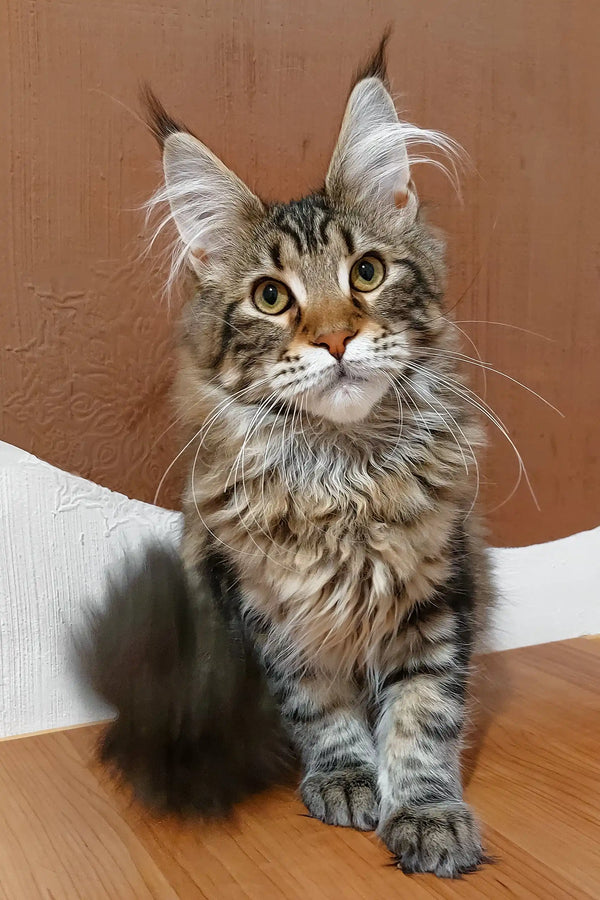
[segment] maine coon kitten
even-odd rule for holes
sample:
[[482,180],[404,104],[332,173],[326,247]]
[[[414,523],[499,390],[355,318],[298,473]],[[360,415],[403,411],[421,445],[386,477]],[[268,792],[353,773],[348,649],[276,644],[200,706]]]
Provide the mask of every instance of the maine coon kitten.
[[180,238],[174,265],[188,268],[193,289],[181,332],[177,403],[187,429],[189,472],[184,498],[183,567],[165,552],[153,550],[141,569],[113,587],[105,613],[98,616],[92,664],[95,685],[120,711],[107,735],[103,754],[127,776],[141,796],[153,805],[215,813],[281,774],[281,747],[289,739],[302,764],[301,795],[311,815],[331,824],[376,830],[405,872],[430,871],[447,878],[475,870],[484,859],[478,827],[462,796],[459,756],[470,656],[490,601],[486,564],[473,507],[477,466],[473,449],[481,442],[467,387],[457,374],[453,330],[444,315],[442,241],[422,217],[409,166],[409,145],[429,140],[445,147],[443,137],[400,122],[386,86],[384,42],[352,90],[324,186],[320,192],[287,204],[265,204],[147,93],[151,126],[162,147],[167,201]]

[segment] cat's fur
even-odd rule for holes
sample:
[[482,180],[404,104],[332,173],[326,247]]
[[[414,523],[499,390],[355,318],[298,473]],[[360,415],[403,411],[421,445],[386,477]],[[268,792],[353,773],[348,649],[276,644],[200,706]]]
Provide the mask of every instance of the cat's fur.
[[218,552],[208,555],[193,573],[186,572],[179,557],[167,548],[150,547],[141,565],[133,562],[111,582],[103,610],[93,612],[91,630],[80,639],[80,655],[85,665],[84,673],[98,692],[119,711],[118,719],[103,733],[99,756],[130,783],[139,800],[160,811],[190,814],[200,811],[207,817],[226,815],[237,801],[289,775],[294,757],[282,724],[280,712],[240,621],[238,589],[232,570]]
[[[386,87],[384,43],[353,89],[323,190],[296,202],[266,205],[147,95],[151,126],[163,149],[166,186],[162,193],[180,233],[173,268],[188,267],[194,287],[182,326],[176,395],[185,427],[189,474],[184,496],[185,528],[182,556],[187,574],[174,574],[174,594],[150,575],[113,594],[109,613],[98,621],[101,650],[93,655],[98,689],[117,704],[120,715],[104,749],[150,802],[215,811],[280,771],[272,762],[282,736],[269,697],[274,697],[303,768],[301,794],[311,814],[329,823],[377,831],[404,871],[430,871],[450,877],[474,870],[484,859],[478,827],[462,796],[459,755],[464,720],[469,661],[491,600],[485,556],[473,507],[477,468],[473,448],[482,443],[468,388],[457,372],[453,328],[443,314],[443,240],[423,219],[410,172],[409,146],[420,139],[448,148],[442,137],[399,122]],[[276,316],[261,312],[252,302],[253,288],[264,276],[284,283],[295,298],[290,309]],[[382,286],[366,294],[350,287],[351,264],[368,253],[376,254],[386,267]],[[154,636],[133,653],[112,654],[111,643],[123,648],[139,631],[134,614],[121,628],[119,608],[154,609]],[[161,659],[161,620],[167,635],[179,634],[165,663],[168,679],[141,674],[145,651]],[[235,771],[241,760],[227,744],[247,746],[248,780]],[[224,605],[213,572],[234,584]],[[135,672],[150,697],[126,687]],[[146,562],[146,572],[171,566],[158,556]],[[330,349],[341,334],[344,344],[341,360]],[[104,664],[110,669],[109,689],[98,675]],[[223,770],[215,763],[222,740]],[[173,601],[175,613],[159,611]],[[215,797],[205,795],[214,778]]]

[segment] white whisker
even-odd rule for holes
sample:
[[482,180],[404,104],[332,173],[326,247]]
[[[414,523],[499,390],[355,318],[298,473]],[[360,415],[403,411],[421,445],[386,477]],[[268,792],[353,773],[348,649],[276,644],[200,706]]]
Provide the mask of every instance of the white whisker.
[[[460,333],[473,349],[479,361],[483,364],[483,360],[477,346],[470,336],[454,321],[443,317],[448,324],[449,325]],[[487,374],[485,370],[482,370],[483,382],[483,394],[484,400],[487,396]]]
[[548,400],[534,390],[517,379],[498,369],[486,361],[477,360],[465,354],[456,351],[439,348],[428,348],[428,352],[442,354],[453,357],[453,358],[476,366],[499,375],[519,386],[534,396],[551,409],[563,418],[565,418],[564,414]]
[[509,434],[506,427],[500,418],[485,401],[476,394],[473,390],[462,385],[458,385],[454,380],[445,378],[438,373],[427,368],[412,364],[413,367],[432,377],[438,378],[445,386],[449,390],[462,398],[477,409],[495,425],[511,446],[518,461],[519,467],[518,477],[514,487],[501,505],[509,501],[518,488],[522,478],[524,478],[537,509],[541,510],[538,502],[521,455]]
[[448,320],[460,324],[471,324],[486,325],[499,326],[518,331],[541,339],[551,343],[556,343],[556,339],[535,331],[518,326],[511,323],[489,320]]

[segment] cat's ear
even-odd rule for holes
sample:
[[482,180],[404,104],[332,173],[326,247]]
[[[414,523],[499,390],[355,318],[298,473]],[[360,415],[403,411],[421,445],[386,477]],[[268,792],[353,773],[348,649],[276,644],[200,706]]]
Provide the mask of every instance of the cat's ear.
[[165,182],[164,190],[159,192],[158,200],[167,200],[181,239],[180,258],[197,270],[208,261],[222,258],[240,237],[246,225],[264,212],[263,204],[257,196],[201,142],[185,128],[170,118],[154,95],[146,88],[144,97],[150,126],[161,147]]
[[205,146],[188,132],[178,132],[170,135],[165,141],[163,149],[163,164],[167,197],[182,241],[193,265],[195,260],[202,261],[223,255],[231,246],[232,238],[239,238],[245,224],[263,210],[262,203],[238,177],[230,170]]
[[403,215],[415,216],[418,204],[411,178],[404,122],[400,122],[392,99],[381,77],[374,75],[362,79],[356,84],[349,97],[339,136],[326,179],[326,190],[332,196],[337,196],[351,204],[374,204],[381,209],[387,208],[401,210]]

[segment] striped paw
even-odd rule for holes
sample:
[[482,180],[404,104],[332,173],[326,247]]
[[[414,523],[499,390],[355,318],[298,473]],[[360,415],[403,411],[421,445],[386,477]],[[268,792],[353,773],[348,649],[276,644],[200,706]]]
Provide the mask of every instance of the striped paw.
[[482,850],[479,830],[471,810],[465,802],[450,801],[400,809],[387,818],[379,827],[378,834],[394,856],[398,867],[407,874],[419,872],[432,872],[440,877],[453,878],[476,871],[482,863],[489,861]]
[[328,824],[352,827],[362,830],[373,830],[378,824],[378,801],[377,778],[375,769],[366,765],[338,769],[330,772],[309,772],[302,781],[300,788],[302,798],[310,814]]

